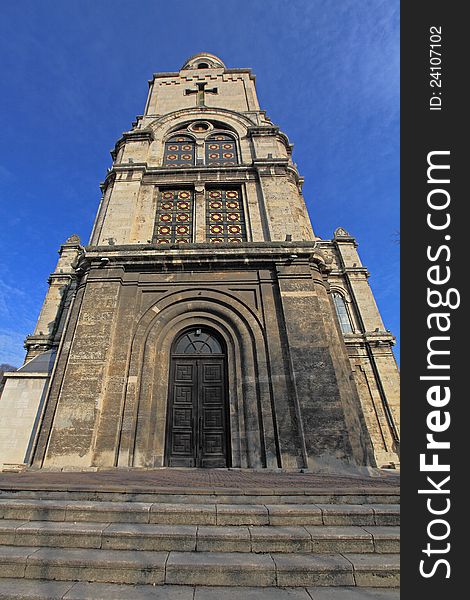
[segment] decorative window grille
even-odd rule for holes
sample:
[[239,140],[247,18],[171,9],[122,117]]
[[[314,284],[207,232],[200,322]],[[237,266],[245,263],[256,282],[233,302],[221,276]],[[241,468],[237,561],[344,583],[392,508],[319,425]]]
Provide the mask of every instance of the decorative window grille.
[[205,164],[211,166],[225,166],[236,165],[238,162],[235,140],[229,135],[216,133],[208,137],[205,143]]
[[335,291],[332,295],[337,315],[341,329],[343,333],[353,333],[352,327],[343,296]]
[[214,335],[208,331],[203,329],[196,329],[184,333],[178,340],[175,347],[174,354],[222,354],[223,352],[221,345]]
[[236,189],[208,189],[206,192],[206,224],[207,238],[210,243],[240,243],[246,240],[246,230],[242,200],[241,191]]
[[190,190],[161,190],[158,195],[156,220],[154,236],[154,242],[158,244],[184,244],[191,243],[193,239],[193,192]]
[[191,166],[195,164],[195,145],[194,141],[191,137],[183,135],[178,135],[173,137],[165,143],[164,161],[163,162],[164,166],[173,167],[180,167]]

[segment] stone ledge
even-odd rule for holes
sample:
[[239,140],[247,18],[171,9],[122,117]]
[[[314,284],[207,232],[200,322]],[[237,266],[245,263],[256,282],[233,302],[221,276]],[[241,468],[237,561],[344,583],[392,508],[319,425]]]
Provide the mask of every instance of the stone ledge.
[[48,500],[27,500],[26,499],[0,499],[0,518],[7,519],[40,520],[73,522],[140,523],[149,523],[165,525],[239,525],[277,526],[284,525],[313,525],[398,526],[400,521],[399,505],[323,505],[307,504],[280,505],[218,504],[162,503]]
[[27,372],[17,371],[9,372],[3,372],[3,377],[14,378],[41,378],[46,379],[50,377],[50,373],[44,372]]
[[318,526],[301,526],[297,525],[279,526],[162,525],[158,524],[96,522],[33,521],[0,519],[0,544],[31,547],[86,548],[117,550],[222,552],[287,553],[314,553],[318,554],[351,553],[370,553],[391,554],[399,552],[399,527]]

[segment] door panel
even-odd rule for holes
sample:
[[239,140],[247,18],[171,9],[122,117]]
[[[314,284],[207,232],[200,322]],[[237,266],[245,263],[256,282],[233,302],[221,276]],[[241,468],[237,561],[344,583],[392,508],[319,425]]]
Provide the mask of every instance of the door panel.
[[226,389],[224,367],[224,358],[173,358],[171,367],[170,400],[167,436],[167,466],[202,467],[228,467],[227,458],[228,425]]
[[226,454],[226,443],[225,392],[223,365],[223,359],[206,359],[200,364],[201,390],[199,401],[199,409],[202,414],[201,448],[200,463],[202,467],[227,467]]
[[171,374],[169,428],[170,434],[166,440],[169,447],[169,466],[182,466],[191,467],[195,466],[195,458],[194,449],[195,441],[194,420],[195,398],[197,401],[197,365],[195,360],[173,360]]

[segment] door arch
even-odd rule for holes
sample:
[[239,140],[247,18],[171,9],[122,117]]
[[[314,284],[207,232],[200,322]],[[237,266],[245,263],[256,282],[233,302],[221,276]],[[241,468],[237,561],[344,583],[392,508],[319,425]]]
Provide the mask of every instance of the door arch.
[[214,331],[206,327],[192,327],[179,334],[172,345],[171,353],[165,452],[165,466],[217,468],[230,466],[228,392],[226,377],[227,369],[227,354],[224,342]]

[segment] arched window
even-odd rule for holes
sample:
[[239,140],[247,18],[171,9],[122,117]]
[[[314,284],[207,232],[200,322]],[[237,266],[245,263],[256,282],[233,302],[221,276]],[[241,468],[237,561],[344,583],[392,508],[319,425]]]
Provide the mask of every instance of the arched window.
[[176,135],[168,140],[165,144],[165,150],[163,164],[170,167],[180,167],[191,166],[195,164],[195,145],[194,141],[191,137],[184,135]]
[[350,319],[347,310],[343,296],[337,292],[333,292],[332,296],[340,326],[343,333],[353,333]]
[[223,354],[223,350],[219,341],[211,332],[201,328],[196,328],[185,333],[179,338],[175,346],[174,354],[181,355],[186,355],[201,354],[205,355],[210,354]]
[[235,165],[238,163],[236,146],[234,138],[229,135],[220,133],[215,133],[206,138],[205,149],[205,164],[212,166],[226,166]]

